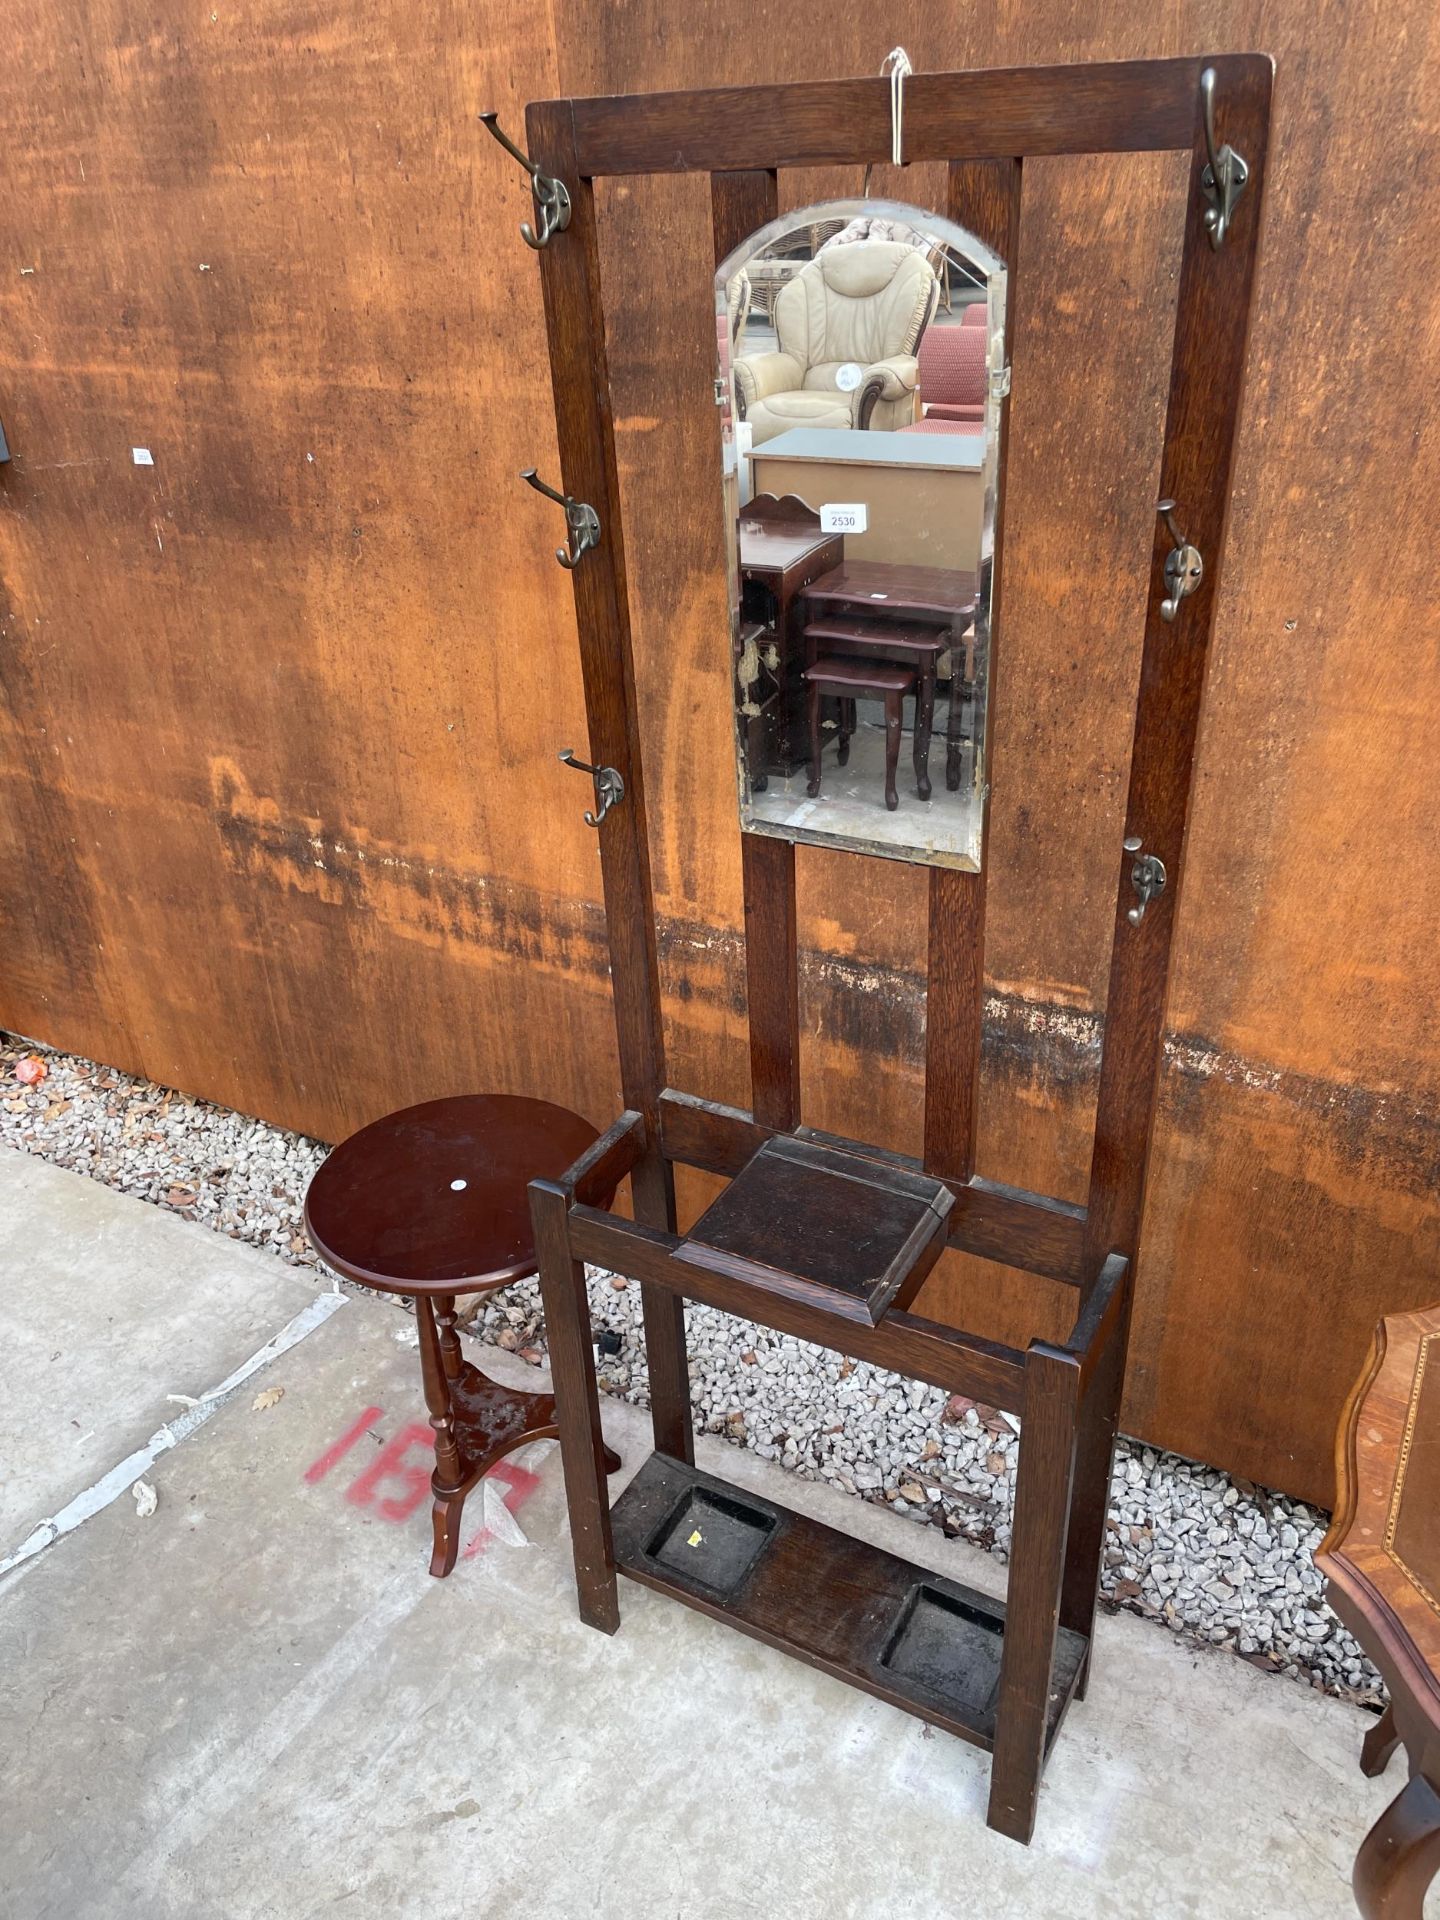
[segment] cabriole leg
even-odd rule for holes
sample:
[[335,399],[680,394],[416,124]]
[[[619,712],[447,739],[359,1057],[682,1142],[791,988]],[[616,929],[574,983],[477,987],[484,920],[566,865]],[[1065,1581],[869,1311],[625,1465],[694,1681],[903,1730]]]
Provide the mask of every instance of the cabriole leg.
[[1353,1867],[1352,1886],[1362,1920],[1422,1920],[1426,1891],[1440,1866],[1440,1795],[1423,1775],[1417,1774],[1383,1813],[1362,1844]]

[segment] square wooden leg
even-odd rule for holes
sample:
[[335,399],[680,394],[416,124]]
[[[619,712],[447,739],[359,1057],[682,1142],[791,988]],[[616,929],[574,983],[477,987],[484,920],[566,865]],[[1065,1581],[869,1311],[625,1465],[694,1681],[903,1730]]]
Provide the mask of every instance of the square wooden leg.
[[613,1634],[619,1626],[618,1600],[597,1386],[592,1354],[590,1317],[583,1264],[571,1256],[566,1220],[568,1204],[564,1189],[549,1181],[534,1181],[529,1190],[546,1325],[581,1619],[601,1631]]
[[1076,1449],[1077,1364],[1069,1355],[1036,1343],[1028,1350],[1006,1614],[987,1825],[1026,1845],[1032,1837],[1041,1772],[1044,1763]]
[[[1083,1635],[1092,1645],[1116,1437],[1124,1379],[1133,1278],[1131,1273],[1121,1314],[1090,1383],[1080,1415],[1061,1605],[1061,1624]],[[1092,1655],[1088,1648],[1074,1696],[1083,1700],[1088,1686]]]

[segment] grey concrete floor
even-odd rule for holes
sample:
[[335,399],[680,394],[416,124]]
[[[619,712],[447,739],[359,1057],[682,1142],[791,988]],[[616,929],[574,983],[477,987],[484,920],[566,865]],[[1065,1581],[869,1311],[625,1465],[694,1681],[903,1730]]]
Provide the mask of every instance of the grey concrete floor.
[[[0,1574],[0,1722],[7,1728],[0,1830],[0,1912],[9,1920],[232,1920],[336,1914],[626,1920],[875,1920],[970,1913],[1117,1920],[1346,1920],[1349,1864],[1365,1830],[1401,1781],[1365,1782],[1356,1763],[1365,1715],[1123,1615],[1100,1622],[1090,1698],[1073,1710],[1052,1758],[1034,1844],[1025,1850],[985,1830],[986,1756],[655,1595],[622,1582],[622,1628],[609,1639],[575,1618],[557,1451],[535,1447],[504,1482],[510,1514],[471,1496],[467,1555],[448,1582],[429,1579],[424,1414],[409,1320],[387,1303],[317,1295],[311,1280],[195,1226],[9,1151],[0,1154],[0,1403],[5,1409]],[[716,1442],[701,1442],[702,1464],[979,1587],[998,1589],[1004,1573],[985,1555]],[[644,1416],[611,1402],[605,1429],[632,1471],[648,1451]],[[490,1371],[533,1388],[538,1375],[512,1356],[486,1350]],[[157,1497],[147,1518],[128,1489],[137,1471]],[[60,1538],[36,1522],[69,1513]]]

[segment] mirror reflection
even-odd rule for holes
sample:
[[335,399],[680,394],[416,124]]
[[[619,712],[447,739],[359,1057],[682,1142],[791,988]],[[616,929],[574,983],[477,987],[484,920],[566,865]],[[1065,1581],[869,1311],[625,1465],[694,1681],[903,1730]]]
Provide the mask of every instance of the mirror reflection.
[[951,221],[893,203],[864,200],[808,208],[769,225],[731,256],[717,275],[717,329],[732,589],[732,641],[742,824],[749,830],[921,862],[979,868],[984,780],[984,723],[1004,324],[1004,266]]

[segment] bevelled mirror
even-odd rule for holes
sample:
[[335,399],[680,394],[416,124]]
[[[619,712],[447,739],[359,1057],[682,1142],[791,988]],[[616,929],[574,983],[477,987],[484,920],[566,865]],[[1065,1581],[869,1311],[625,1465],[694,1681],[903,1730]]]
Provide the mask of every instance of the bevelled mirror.
[[754,234],[717,272],[716,295],[741,825],[748,831],[916,862],[978,870],[981,853],[991,584],[1004,367],[1005,264],[949,219],[898,203],[865,199],[828,202],[785,215]]

